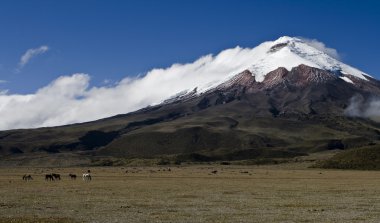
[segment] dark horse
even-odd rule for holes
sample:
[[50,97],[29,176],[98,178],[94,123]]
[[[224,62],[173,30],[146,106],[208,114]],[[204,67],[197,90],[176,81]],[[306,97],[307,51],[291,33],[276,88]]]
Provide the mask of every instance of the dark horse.
[[27,175],[25,174],[22,179],[25,181],[33,180],[32,176],[31,175]]
[[53,176],[55,180],[61,180],[60,174],[58,174],[52,173],[51,175]]
[[76,180],[76,176],[77,177],[75,174],[71,174],[71,172],[69,175],[70,179],[75,180]]
[[46,174],[45,176],[45,180],[48,181],[54,181],[54,178],[52,174]]

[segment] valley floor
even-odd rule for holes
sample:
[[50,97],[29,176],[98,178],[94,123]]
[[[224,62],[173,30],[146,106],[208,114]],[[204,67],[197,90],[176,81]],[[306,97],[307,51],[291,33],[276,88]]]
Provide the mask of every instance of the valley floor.
[[[111,167],[107,168],[95,167],[90,168],[93,177],[91,182],[84,182],[81,178],[81,173],[87,172],[88,168],[0,168],[0,222],[380,222],[380,172],[372,171],[347,171],[287,168],[271,166],[234,166],[206,165],[204,166],[191,166],[169,167],[146,167]],[[60,173],[62,177],[61,181],[48,182],[44,180],[44,175],[51,172]],[[25,174],[31,174],[34,180],[25,183],[21,178]],[[68,173],[78,174],[77,180],[69,180]]]

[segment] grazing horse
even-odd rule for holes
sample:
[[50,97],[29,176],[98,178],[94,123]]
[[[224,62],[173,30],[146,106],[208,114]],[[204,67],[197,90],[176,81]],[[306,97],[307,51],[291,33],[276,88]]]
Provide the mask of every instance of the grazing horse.
[[48,181],[54,181],[54,178],[52,174],[46,174],[45,176],[45,180]]
[[84,173],[82,177],[84,181],[91,181],[91,175],[88,173]]
[[58,174],[52,173],[51,175],[53,176],[55,180],[61,180],[60,174]]
[[71,174],[70,172],[69,176],[71,180],[76,180],[76,176],[77,177],[75,174]]
[[32,176],[31,175],[27,175],[25,174],[22,179],[25,181],[33,180]]

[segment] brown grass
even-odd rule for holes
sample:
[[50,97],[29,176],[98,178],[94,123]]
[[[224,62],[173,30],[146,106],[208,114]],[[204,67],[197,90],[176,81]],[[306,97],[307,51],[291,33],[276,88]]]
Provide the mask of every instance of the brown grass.
[[[347,171],[308,169],[280,169],[270,166],[264,167],[216,166],[199,166],[171,167],[171,171],[167,171],[167,167],[129,167],[91,168],[94,181],[86,183],[79,178],[75,181],[70,180],[67,175],[72,172],[79,175],[88,168],[0,168],[0,222],[195,222],[380,222],[380,172],[360,171]],[[44,174],[52,172],[61,173],[63,179],[59,182],[44,182]],[[29,182],[22,182],[22,174],[31,174],[35,179]],[[217,170],[217,174],[212,174],[212,170]]]

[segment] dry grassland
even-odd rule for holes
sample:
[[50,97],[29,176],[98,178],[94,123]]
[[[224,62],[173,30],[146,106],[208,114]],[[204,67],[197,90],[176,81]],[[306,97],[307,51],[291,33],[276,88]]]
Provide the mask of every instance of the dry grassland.
[[[256,167],[252,166],[214,166],[192,166],[170,167],[171,172],[165,167],[130,167],[90,168],[93,178],[92,182],[84,182],[79,175],[78,180],[69,180],[68,173],[80,174],[89,168],[0,168],[0,222],[380,222],[380,172],[370,171],[345,171],[291,168],[267,166]],[[44,181],[44,174],[53,172],[61,173],[62,181],[48,182]],[[34,181],[24,182],[21,178],[25,174],[32,174]]]

